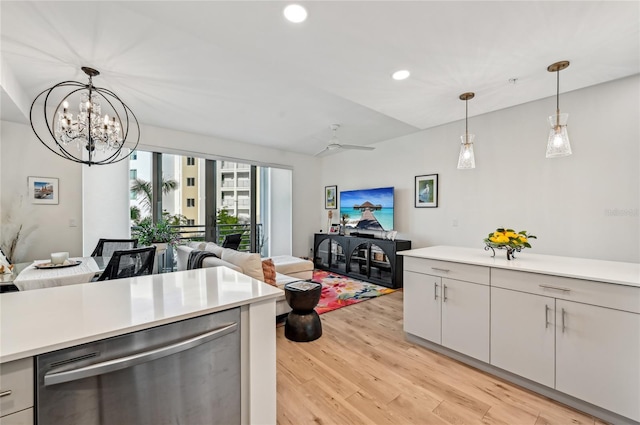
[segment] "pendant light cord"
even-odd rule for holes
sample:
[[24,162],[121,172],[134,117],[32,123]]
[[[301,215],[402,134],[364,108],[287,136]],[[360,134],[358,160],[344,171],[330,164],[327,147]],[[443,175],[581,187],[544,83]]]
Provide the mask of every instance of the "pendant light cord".
[[556,119],[556,127],[557,129],[560,125],[560,118],[559,99],[559,71],[560,70],[556,71],[557,77],[557,100]]
[[465,102],[465,144],[468,144],[469,137],[468,136],[468,99],[466,99]]

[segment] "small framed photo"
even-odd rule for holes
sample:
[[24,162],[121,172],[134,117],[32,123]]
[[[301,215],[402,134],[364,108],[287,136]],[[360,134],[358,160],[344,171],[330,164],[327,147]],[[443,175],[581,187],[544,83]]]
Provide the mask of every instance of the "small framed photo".
[[337,186],[335,185],[333,186],[326,186],[325,189],[325,209],[337,209]]
[[329,230],[329,233],[339,233],[340,229],[340,225],[333,222]]
[[44,177],[30,177],[28,179],[28,196],[32,204],[59,204],[59,182],[58,178]]
[[429,175],[415,176],[415,208],[434,208],[438,206],[438,174],[433,174]]

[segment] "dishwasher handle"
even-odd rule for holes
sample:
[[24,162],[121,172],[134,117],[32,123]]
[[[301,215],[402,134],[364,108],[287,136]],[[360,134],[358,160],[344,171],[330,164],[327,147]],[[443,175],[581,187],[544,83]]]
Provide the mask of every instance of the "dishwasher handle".
[[222,326],[216,329],[167,346],[99,363],[94,364],[76,369],[62,372],[48,372],[44,377],[44,385],[48,386],[72,381],[99,375],[131,367],[184,351],[231,333],[237,330],[238,324],[236,322]]

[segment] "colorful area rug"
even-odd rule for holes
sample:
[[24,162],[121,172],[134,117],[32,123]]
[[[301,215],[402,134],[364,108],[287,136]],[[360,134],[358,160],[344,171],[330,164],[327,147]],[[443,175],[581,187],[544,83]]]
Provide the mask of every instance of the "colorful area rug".
[[320,301],[315,309],[318,314],[321,314],[364,301],[390,293],[395,292],[395,289],[387,288],[383,286],[357,280],[352,278],[321,270],[314,270],[313,275],[313,281],[323,284]]

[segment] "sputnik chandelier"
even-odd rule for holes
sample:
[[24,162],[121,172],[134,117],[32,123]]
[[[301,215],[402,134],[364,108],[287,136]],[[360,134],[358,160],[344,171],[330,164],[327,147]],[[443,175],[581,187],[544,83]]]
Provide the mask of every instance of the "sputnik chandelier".
[[[140,138],[140,128],[136,117],[129,107],[112,91],[94,86],[92,78],[101,74],[96,69],[82,66],[82,71],[90,78],[86,84],[75,81],[65,81],[43,91],[34,99],[30,111],[31,126],[38,139],[51,151],[61,157],[75,162],[90,165],[102,165],[115,163],[126,159],[137,146]],[[43,113],[41,117],[34,113],[34,105],[44,95]],[[123,149],[128,140],[135,138],[130,150]],[[76,113],[71,112],[70,105],[79,105]]]

